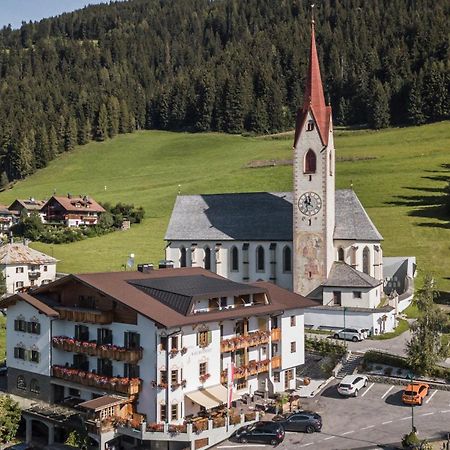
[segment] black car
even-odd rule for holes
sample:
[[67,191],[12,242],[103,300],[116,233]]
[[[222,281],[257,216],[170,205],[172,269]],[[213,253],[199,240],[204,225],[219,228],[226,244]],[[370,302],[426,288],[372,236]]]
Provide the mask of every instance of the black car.
[[302,431],[308,433],[319,432],[322,427],[322,419],[320,415],[316,413],[309,411],[296,411],[298,412],[289,413],[282,415],[274,417],[273,420],[276,423],[281,424],[286,431]]
[[253,424],[242,427],[234,433],[234,438],[242,443],[253,442],[275,445],[281,443],[284,439],[285,433],[283,427],[279,423],[266,421],[261,421]]

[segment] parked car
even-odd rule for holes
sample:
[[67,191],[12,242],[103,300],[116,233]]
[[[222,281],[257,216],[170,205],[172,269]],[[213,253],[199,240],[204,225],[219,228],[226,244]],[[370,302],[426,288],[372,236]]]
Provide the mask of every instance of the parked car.
[[335,333],[333,337],[336,339],[339,339],[350,340],[354,342],[361,341],[364,339],[364,334],[361,329],[351,328],[345,328]]
[[339,384],[337,388],[339,394],[343,396],[352,396],[357,397],[358,393],[362,388],[367,386],[368,381],[366,376],[357,374],[355,375],[349,375],[345,376]]
[[417,405],[421,406],[423,402],[424,397],[429,394],[429,385],[426,383],[418,382],[414,382],[409,384],[405,387],[402,395],[402,399],[403,403],[410,405]]
[[286,431],[300,431],[308,433],[320,432],[322,427],[322,419],[320,415],[314,412],[308,411],[295,411],[297,412],[282,414],[284,415],[275,416],[272,420],[277,423],[282,425]]
[[283,426],[276,422],[264,421],[260,421],[253,424],[242,427],[235,432],[233,437],[241,443],[245,443],[250,442],[277,445],[284,440],[285,432]]

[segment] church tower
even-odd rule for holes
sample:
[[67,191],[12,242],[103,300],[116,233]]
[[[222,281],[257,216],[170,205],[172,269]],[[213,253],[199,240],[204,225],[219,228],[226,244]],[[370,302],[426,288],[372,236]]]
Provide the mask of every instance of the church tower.
[[298,110],[293,150],[294,154],[293,161],[294,178],[293,227],[293,288],[295,292],[306,296],[323,283],[327,278],[335,257],[334,252],[333,237],[335,225],[335,159],[332,129],[332,120],[331,107],[326,105],[324,95],[315,40],[314,20],[312,19],[310,57],[303,106]]

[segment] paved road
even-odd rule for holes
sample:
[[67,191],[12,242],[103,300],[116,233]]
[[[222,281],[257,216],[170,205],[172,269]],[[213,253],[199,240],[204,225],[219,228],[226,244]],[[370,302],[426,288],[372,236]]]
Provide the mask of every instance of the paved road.
[[[379,445],[385,445],[399,442],[404,434],[411,431],[411,414],[412,408],[401,404],[401,387],[375,383],[370,383],[360,394],[357,398],[341,398],[337,393],[336,382],[326,388],[320,395],[304,404],[304,408],[314,410],[322,415],[324,425],[321,433],[308,434],[287,432],[284,442],[276,448],[280,450],[295,449],[345,450],[356,449],[375,449]],[[423,406],[414,408],[414,422],[422,439],[426,438],[443,437],[450,431],[450,392],[431,390]],[[225,441],[214,448],[219,449],[241,449],[251,448],[255,450],[271,448],[269,445],[247,444]]]

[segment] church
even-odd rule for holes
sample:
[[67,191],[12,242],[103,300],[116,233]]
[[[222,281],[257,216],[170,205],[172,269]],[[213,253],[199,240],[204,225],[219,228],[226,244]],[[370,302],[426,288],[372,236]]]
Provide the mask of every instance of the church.
[[[326,106],[312,21],[308,72],[303,104],[297,113],[293,150],[293,192],[259,192],[177,196],[166,234],[166,259],[173,261],[174,267],[202,267],[237,282],[269,281],[317,301],[317,306],[305,311],[305,327],[334,329],[350,326],[369,329],[376,334],[390,331],[396,327],[396,315],[409,305],[413,295],[413,281],[415,274],[415,257],[384,258],[382,250],[382,237],[352,189],[335,190],[335,154],[331,105]],[[388,276],[384,272],[384,265],[389,267]]]

